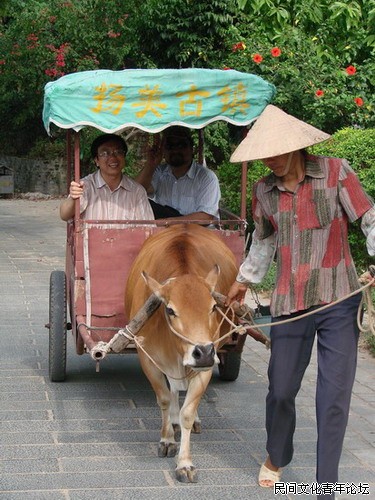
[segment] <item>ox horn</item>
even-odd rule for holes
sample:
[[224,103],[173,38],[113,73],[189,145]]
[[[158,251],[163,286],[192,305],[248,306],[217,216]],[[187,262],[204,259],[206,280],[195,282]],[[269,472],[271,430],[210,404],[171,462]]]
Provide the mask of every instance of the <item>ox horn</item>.
[[156,296],[161,300],[163,301],[162,292],[162,288],[169,283],[175,279],[176,278],[170,278],[165,281],[166,282],[160,283],[149,275],[144,271],[143,270],[141,274],[143,278],[147,285],[153,293]]

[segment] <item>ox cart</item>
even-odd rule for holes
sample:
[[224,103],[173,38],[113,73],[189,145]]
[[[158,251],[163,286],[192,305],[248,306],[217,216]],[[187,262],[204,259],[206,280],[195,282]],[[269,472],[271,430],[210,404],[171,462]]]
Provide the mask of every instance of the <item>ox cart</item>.
[[[202,128],[216,120],[223,120],[238,126],[246,126],[256,119],[273,97],[274,87],[257,76],[233,71],[187,69],[183,70],[158,70],[90,71],[67,75],[46,85],[43,115],[44,124],[48,134],[54,126],[67,130],[67,181],[81,179],[80,164],[80,130],[84,127],[93,127],[103,132],[119,133],[133,128],[152,133],[160,132],[170,125],[180,125],[198,130],[202,139]],[[144,308],[132,318],[125,317],[124,292],[130,268],[144,242],[151,236],[178,222],[165,220],[152,221],[112,220],[85,220],[81,218],[77,200],[74,220],[67,223],[66,269],[53,271],[50,278],[49,347],[49,376],[51,381],[63,381],[66,377],[67,331],[71,329],[77,355],[89,353],[95,362],[98,370],[100,360],[109,353],[136,353],[135,339],[117,341],[124,328],[136,332],[161,303],[152,295]],[[233,252],[239,265],[244,258],[246,230],[246,164],[242,164],[241,212],[240,217],[222,209],[220,221],[210,220],[213,229]],[[234,332],[218,350],[220,377],[224,380],[235,380],[239,374],[241,355],[246,336]]]

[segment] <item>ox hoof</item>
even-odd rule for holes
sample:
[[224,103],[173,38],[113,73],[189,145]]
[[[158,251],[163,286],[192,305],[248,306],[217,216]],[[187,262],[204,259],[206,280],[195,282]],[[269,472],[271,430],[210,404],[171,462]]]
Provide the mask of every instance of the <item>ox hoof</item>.
[[175,437],[175,439],[179,439],[181,434],[181,429],[179,424],[172,424]]
[[198,475],[196,470],[195,467],[191,466],[192,467],[185,467],[178,469],[176,469],[176,477],[179,482],[186,483],[197,483],[198,481]]
[[175,443],[170,443],[160,442],[158,446],[158,457],[162,458],[167,457],[173,457],[176,455],[177,451],[177,444]]
[[192,432],[196,434],[200,434],[202,431],[201,423],[196,421],[196,423],[195,421],[192,427]]

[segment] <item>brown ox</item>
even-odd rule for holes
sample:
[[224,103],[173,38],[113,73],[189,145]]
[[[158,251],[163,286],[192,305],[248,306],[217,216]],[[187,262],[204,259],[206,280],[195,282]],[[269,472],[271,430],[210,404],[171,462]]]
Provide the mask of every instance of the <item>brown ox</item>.
[[[148,239],[141,249],[132,267],[127,284],[125,301],[127,316],[131,318],[143,305],[152,292],[162,300],[162,304],[139,332],[142,339],[142,349],[138,348],[141,365],[156,394],[157,401],[162,413],[162,424],[158,455],[172,457],[178,452],[173,428],[179,426],[181,430],[181,440],[176,469],[177,480],[184,482],[197,482],[197,475],[190,456],[190,431],[200,432],[200,422],[197,411],[198,406],[210,380],[214,364],[217,359],[214,341],[228,328],[224,322],[219,333],[221,316],[216,311],[215,302],[211,294],[213,290],[226,294],[237,273],[237,269],[234,255],[214,231],[195,224],[179,224],[164,230]],[[179,409],[179,390],[187,390],[183,406]]]

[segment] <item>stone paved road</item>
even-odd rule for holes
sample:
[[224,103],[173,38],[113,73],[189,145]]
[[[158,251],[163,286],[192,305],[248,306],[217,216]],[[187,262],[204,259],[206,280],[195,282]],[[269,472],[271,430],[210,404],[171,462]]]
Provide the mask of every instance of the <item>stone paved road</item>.
[[[69,342],[67,380],[63,383],[50,383],[48,379],[48,330],[43,327],[48,321],[49,274],[53,269],[64,269],[65,225],[58,218],[58,200],[38,201],[0,199],[0,468],[0,498],[8,500],[56,500],[177,499],[279,499],[315,498],[310,495],[274,494],[257,486],[257,472],[265,454],[264,403],[267,388],[266,373],[268,351],[260,344],[249,338],[245,346],[240,376],[236,382],[226,383],[220,381],[216,372],[200,408],[203,432],[192,437],[193,456],[199,471],[199,483],[192,485],[179,484],[174,477],[174,458],[157,458],[160,419],[152,391],[141,371],[136,355],[114,356],[102,362],[99,375],[88,356],[77,356],[73,350],[73,342]],[[375,360],[364,352],[360,352],[349,425],[341,462],[340,481],[345,484],[369,483],[370,495],[340,495],[341,499],[375,498]],[[306,375],[299,397],[294,461],[284,471],[284,479],[289,485],[314,482],[314,448],[315,444],[314,385],[316,366],[314,361]]]

